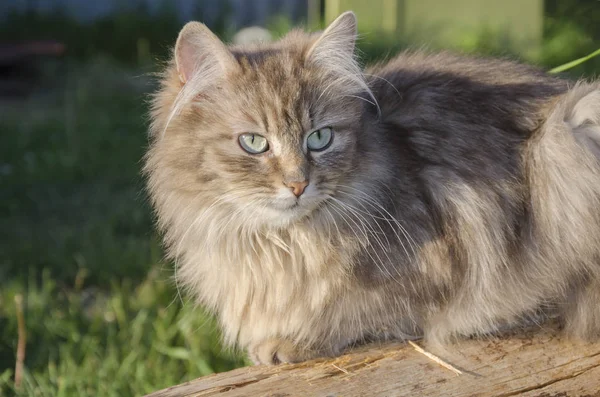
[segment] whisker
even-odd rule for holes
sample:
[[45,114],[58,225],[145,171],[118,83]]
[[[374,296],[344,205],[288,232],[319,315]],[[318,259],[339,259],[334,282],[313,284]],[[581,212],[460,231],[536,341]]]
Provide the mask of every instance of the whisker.
[[343,95],[343,97],[350,97],[354,98],[359,99],[368,103],[374,106],[377,106],[377,104],[365,98],[355,95]]
[[[361,194],[365,201],[372,206],[379,208],[389,216],[389,220],[394,222],[400,229],[406,238],[413,252],[413,256],[415,253],[415,247],[418,245],[414,239],[407,231],[401,223],[384,207],[379,203],[367,194],[359,189],[354,188],[350,186],[339,186],[346,188],[351,189]],[[351,193],[341,191],[341,193],[344,193],[353,198],[357,199],[359,198],[350,194]]]
[[[385,248],[383,242],[377,235],[377,233],[372,227],[370,228],[371,234],[378,244],[381,249],[384,253],[387,259],[389,264],[393,264],[395,262],[390,258],[389,253],[391,248],[389,240],[381,227],[378,222],[374,222],[377,226],[386,240],[388,245]],[[349,204],[343,202],[333,197],[330,198],[340,205],[348,208],[348,210],[354,212],[355,216],[360,217],[365,224],[368,224],[367,219],[359,213],[362,212]],[[372,218],[373,218],[370,213],[364,212],[362,213]]]
[[395,217],[386,210],[382,205],[362,191],[358,189],[348,186],[340,185],[340,187],[354,190],[362,195],[362,197],[357,197],[357,196],[341,190],[338,193],[344,194],[357,201],[362,201],[370,206],[380,213],[382,211],[389,217],[376,217],[385,221],[389,224],[405,252],[408,258],[410,256],[409,251],[408,253],[401,238],[394,227],[392,226],[392,222],[394,223],[406,239],[412,252],[413,256],[416,256],[416,243],[412,237]]
[[[387,220],[387,219],[380,217],[378,217],[370,213],[360,201],[356,202],[366,211],[362,211],[348,203],[345,203],[332,197],[332,199],[336,201],[341,204],[342,203],[347,206],[351,208],[357,212],[365,215],[368,216],[373,219]],[[386,240],[388,251],[390,248],[390,242],[385,233],[383,229],[379,223],[375,222],[375,223],[381,232],[381,233]]]
[[393,88],[394,90],[398,95],[401,100],[403,97],[402,95],[394,85],[388,80],[380,76],[372,74],[364,73],[363,74],[364,76],[373,77],[371,78],[376,78],[385,82]]
[[[381,272],[388,275],[391,278],[397,281],[395,278],[384,265],[376,250],[373,250],[374,254],[376,255],[378,260],[374,258],[369,249],[369,241],[366,229],[360,228],[362,227],[351,218],[343,215],[349,215],[348,212],[344,212],[344,208],[337,206],[335,202],[331,202],[332,209],[337,212],[340,216],[346,223],[353,232],[355,236],[359,239],[359,241],[364,248],[366,253]],[[346,219],[350,220],[363,234],[365,241],[362,241],[356,232],[356,230],[350,225]]]
[[358,73],[348,73],[344,76],[340,76],[335,79],[325,87],[315,102],[318,103],[322,97],[326,94],[333,85],[338,84],[343,86],[350,84],[357,84],[365,92],[366,92],[373,102],[371,102],[377,109],[378,117],[381,117],[381,109],[375,96],[372,91],[364,80],[362,72]]

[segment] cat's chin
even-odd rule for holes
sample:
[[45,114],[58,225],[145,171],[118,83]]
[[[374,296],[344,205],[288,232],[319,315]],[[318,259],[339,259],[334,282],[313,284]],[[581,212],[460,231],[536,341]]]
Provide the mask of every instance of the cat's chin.
[[270,226],[278,228],[282,227],[286,227],[294,223],[300,222],[310,216],[318,206],[319,200],[312,199],[310,200],[298,200],[274,203],[272,206],[266,207],[262,210],[262,215],[264,218],[264,222]]

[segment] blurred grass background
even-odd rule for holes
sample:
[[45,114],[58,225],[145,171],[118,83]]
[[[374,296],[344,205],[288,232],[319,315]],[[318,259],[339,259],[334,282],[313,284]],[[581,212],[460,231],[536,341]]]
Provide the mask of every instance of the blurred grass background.
[[[242,354],[222,349],[213,317],[179,297],[171,280],[171,264],[164,262],[140,175],[140,162],[147,144],[146,94],[156,87],[150,76],[160,60],[164,60],[183,23],[169,6],[154,14],[142,7],[85,22],[62,13],[13,12],[0,21],[0,41],[54,39],[66,44],[67,54],[59,59],[37,59],[32,71],[22,70],[30,84],[23,91],[0,97],[0,395],[47,396],[137,396],[201,376],[248,364]],[[514,57],[549,68],[586,55],[600,47],[600,4],[596,0],[564,1],[545,1],[542,42],[536,56],[520,54],[503,32],[482,29],[445,46],[467,52]],[[365,31],[359,46],[365,62],[385,58],[408,46],[435,45],[417,37],[396,37]],[[20,386],[14,385],[19,314],[24,318],[27,338],[23,377]],[[214,18],[210,28],[229,41],[236,29],[228,22],[226,10]],[[600,69],[600,56],[569,71],[572,77],[594,77]],[[281,15],[271,15],[266,24],[276,38],[295,24]],[[200,12],[187,19],[204,20]],[[21,311],[14,301],[22,299]]]

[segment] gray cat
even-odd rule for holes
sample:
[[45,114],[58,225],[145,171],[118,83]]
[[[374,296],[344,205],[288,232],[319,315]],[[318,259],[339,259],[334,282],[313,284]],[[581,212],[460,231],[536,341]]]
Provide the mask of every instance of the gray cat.
[[145,167],[150,195],[179,283],[219,317],[226,343],[242,346],[256,363],[296,362],[319,356],[337,355],[351,343],[368,339],[426,337],[429,341],[443,343],[454,337],[484,334],[516,324],[533,313],[559,313],[569,334],[588,339],[600,337],[600,83],[573,83],[513,62],[438,53],[408,52],[362,71],[355,58],[356,18],[350,11],[337,18],[322,34],[294,31],[275,43],[227,47],[201,23],[191,22],[181,30],[172,59],[153,98],[151,140]]

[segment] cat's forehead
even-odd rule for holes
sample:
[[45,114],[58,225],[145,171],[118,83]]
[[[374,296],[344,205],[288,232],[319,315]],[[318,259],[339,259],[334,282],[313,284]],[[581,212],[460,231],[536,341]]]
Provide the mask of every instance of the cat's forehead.
[[229,48],[230,50],[238,62],[255,66],[259,66],[267,62],[271,62],[281,60],[285,57],[289,56],[290,52],[289,50],[281,46],[274,47],[276,46],[256,45],[258,46],[236,47]]
[[[241,50],[233,50],[232,53],[238,62],[240,67],[241,75],[247,78],[253,78],[277,83],[280,78],[294,78],[294,81],[298,81],[304,73],[304,63],[301,54],[289,48],[272,47]],[[288,83],[293,83],[293,81],[288,81]]]
[[298,54],[286,49],[263,48],[254,50],[232,51],[240,66],[239,71],[231,83],[235,86],[235,99],[239,104],[240,109],[248,120],[260,125],[266,132],[278,134],[285,131],[285,135],[301,133],[309,122],[310,105],[309,94],[311,85],[302,61]]

